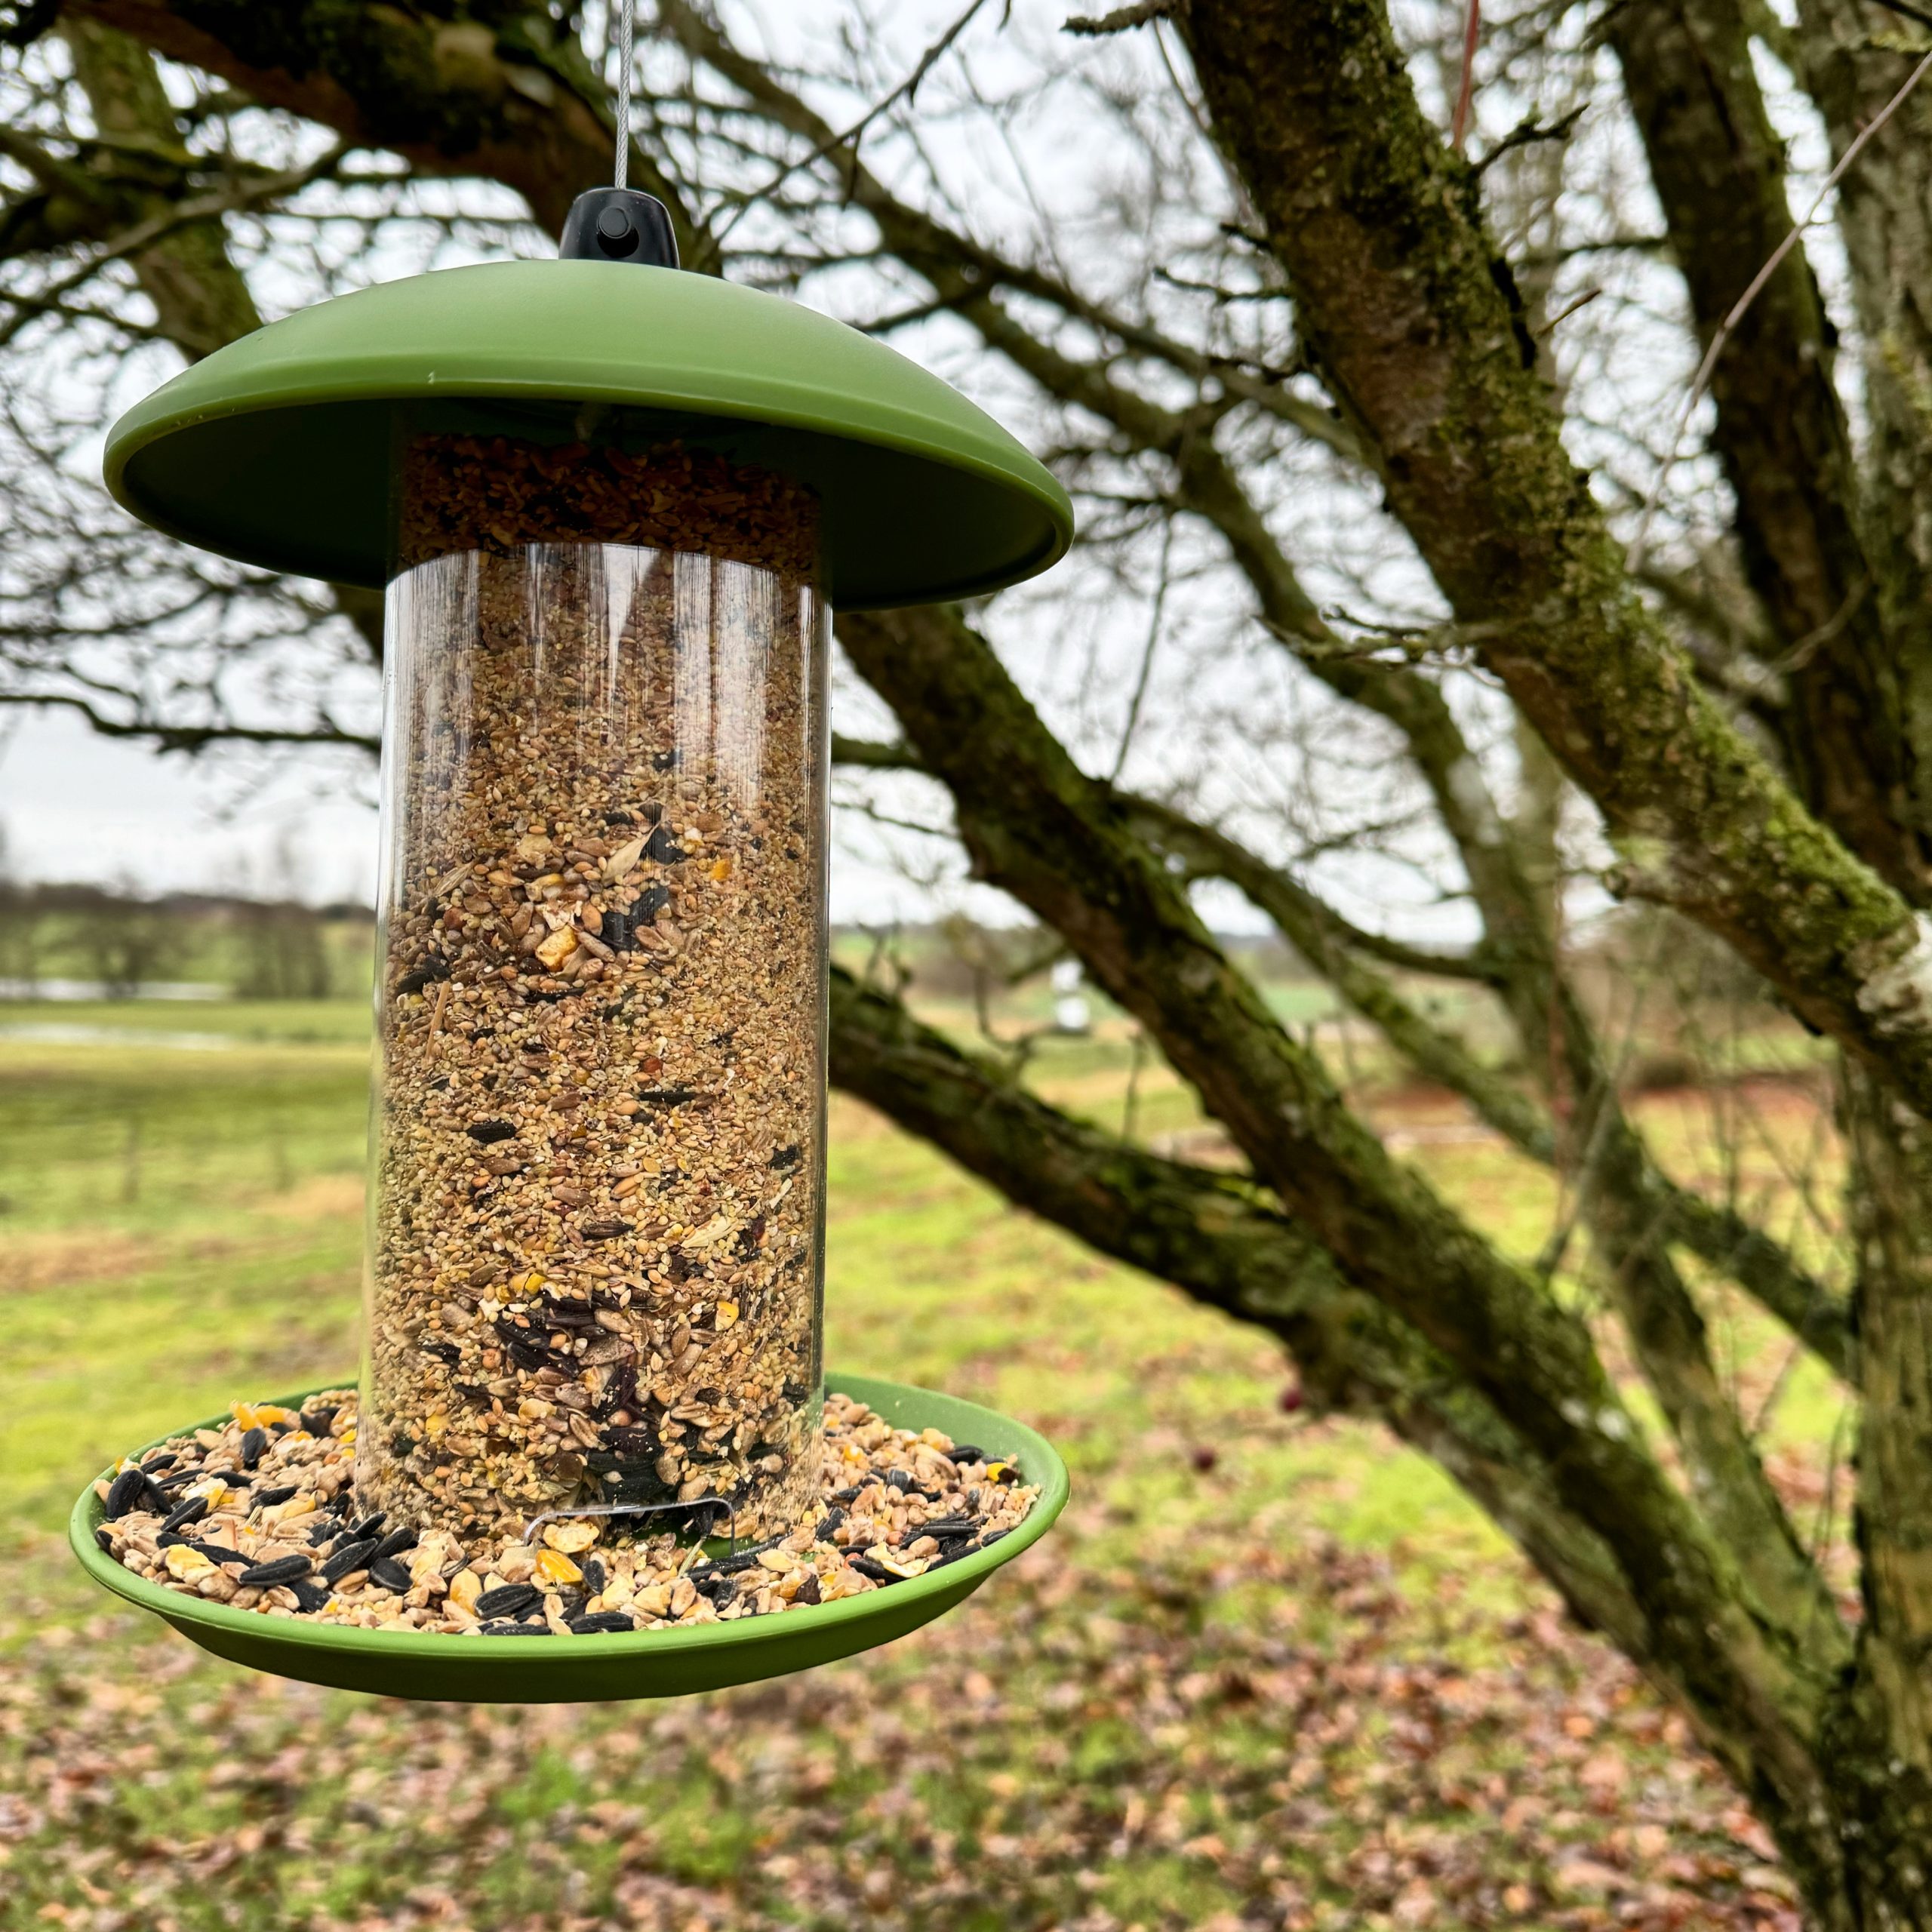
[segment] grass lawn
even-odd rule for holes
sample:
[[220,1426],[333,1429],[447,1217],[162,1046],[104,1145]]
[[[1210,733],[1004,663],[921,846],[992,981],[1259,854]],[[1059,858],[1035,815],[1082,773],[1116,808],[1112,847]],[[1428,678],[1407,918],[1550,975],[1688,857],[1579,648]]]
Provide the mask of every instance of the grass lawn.
[[[1060,1528],[959,1613],[889,1649],[797,1678],[669,1705],[462,1709],[318,1691],[222,1666],[84,1584],[58,1534],[74,1491],[112,1454],[191,1416],[342,1373],[355,1361],[367,1053],[361,1006],[0,1008],[0,1243],[7,1337],[0,1378],[0,1931],[571,1928],[903,1927],[911,1932],[1340,1927],[1795,1926],[1788,1889],[1756,1827],[1627,1666],[1580,1632],[1443,1476],[1371,1428],[1283,1411],[1288,1371],[1266,1340],[1075,1247],[850,1102],[834,1104],[827,1352],[833,1364],[943,1386],[1020,1414],[1063,1445],[1076,1487]],[[1377,1118],[1441,1185],[1533,1253],[1555,1208],[1548,1183],[1490,1143],[1442,1131],[1462,1118],[1441,1100],[1391,1095]],[[1128,1107],[1129,1048],[1107,1036],[1043,1045],[1035,1077],[1058,1098],[1118,1123]],[[1820,1459],[1834,1417],[1828,1391],[1801,1372],[1785,1385],[1773,1427],[1794,1466]],[[1731,1373],[1768,1392],[1782,1355],[1741,1313],[1718,1324]],[[1131,1107],[1144,1134],[1199,1131],[1173,1083],[1143,1072]],[[1698,1158],[1695,1117],[1657,1112],[1673,1153]],[[82,1026],[85,1038],[35,1034],[50,1017]]]

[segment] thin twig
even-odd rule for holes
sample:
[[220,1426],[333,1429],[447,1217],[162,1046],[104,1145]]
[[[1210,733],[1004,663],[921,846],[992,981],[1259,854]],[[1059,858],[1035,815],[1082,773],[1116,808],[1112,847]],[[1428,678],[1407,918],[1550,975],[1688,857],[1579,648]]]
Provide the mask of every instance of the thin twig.
[[1170,516],[1164,526],[1155,594],[1153,600],[1146,639],[1125,721],[1108,782],[1117,785],[1126,762],[1140,716],[1159,641],[1170,582],[1170,563],[1174,520]]
[[1819,189],[1802,217],[1796,222],[1755,275],[1714,334],[1694,377],[1681,411],[1669,454],[1651,485],[1632,546],[1630,569],[1639,568],[1646,549],[1651,523],[1667,479],[1680,457],[1690,419],[1711,380],[1718,358],[1753,302],[1814,221],[1821,207],[1869,141],[1900,108],[1932,66],[1932,51],[1921,59],[1894,95],[1853,140]]
[[8,293],[0,297],[14,307],[15,312],[0,329],[0,348],[9,343],[34,315],[50,311],[112,261],[132,255],[182,229],[253,208],[293,193],[329,175],[351,147],[341,142],[304,168],[266,177],[241,189],[185,202],[134,226],[107,242],[68,273],[37,293]]
[[1124,5],[1100,17],[1072,16],[1063,23],[1063,31],[1079,37],[1111,36],[1171,16],[1177,11],[1177,0],[1134,0],[1134,4]]
[[1505,155],[1524,146],[1543,142],[1567,140],[1591,104],[1586,100],[1547,125],[1527,118],[1472,165],[1479,177]]
[[844,131],[829,135],[807,154],[780,168],[763,186],[749,193],[707,242],[707,256],[715,260],[731,232],[751,208],[765,200],[794,174],[842,149],[852,149],[856,165],[857,145],[872,123],[901,100],[910,101],[928,73],[986,4],[986,0],[969,0],[969,4],[937,39],[930,45],[906,78]]
[[1480,0],[1468,0],[1457,97],[1452,123],[1452,146],[1459,155],[1463,149],[1472,99],[1474,64],[1480,35]]

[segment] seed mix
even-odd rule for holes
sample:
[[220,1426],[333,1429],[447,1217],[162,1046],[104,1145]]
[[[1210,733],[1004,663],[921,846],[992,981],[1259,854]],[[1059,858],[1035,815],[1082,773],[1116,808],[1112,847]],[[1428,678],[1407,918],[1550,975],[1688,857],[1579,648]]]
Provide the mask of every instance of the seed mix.
[[407,451],[389,623],[393,654],[376,1174],[358,1495],[392,1521],[480,1551],[541,1509],[723,1500],[753,1537],[798,1525],[817,1490],[823,1149],[824,610],[816,594],[816,503],[784,480],[705,456],[426,435]]
[[[497,1636],[593,1635],[770,1614],[888,1588],[995,1543],[1024,1521],[1038,1494],[1017,1467],[931,1429],[917,1433],[892,1427],[863,1405],[835,1392],[823,1404],[816,1491],[785,1533],[719,1559],[667,1534],[636,1538],[619,1518],[577,1516],[506,1530],[472,1549],[444,1527],[419,1533],[368,1508],[355,1483],[358,1393],[346,1389],[312,1398],[301,1408],[237,1403],[229,1423],[174,1438],[96,1482],[105,1513],[96,1540],[122,1567],[171,1591],[264,1614],[367,1628]],[[157,1478],[165,1471],[200,1511],[187,1529],[167,1529]],[[249,1467],[242,1445],[258,1429],[266,1440]]]

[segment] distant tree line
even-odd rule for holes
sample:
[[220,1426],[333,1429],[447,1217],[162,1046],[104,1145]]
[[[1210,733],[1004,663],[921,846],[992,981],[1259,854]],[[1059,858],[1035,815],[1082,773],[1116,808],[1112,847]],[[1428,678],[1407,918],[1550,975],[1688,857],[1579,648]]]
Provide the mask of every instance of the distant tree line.
[[171,981],[205,982],[243,999],[309,999],[351,993],[360,986],[361,947],[348,937],[331,941],[331,928],[367,925],[374,917],[368,909],[348,903],[312,906],[294,900],[205,894],[175,894],[155,897],[87,883],[28,883],[0,879],[0,977],[26,993],[59,979],[97,983],[106,998],[131,998],[144,987]]

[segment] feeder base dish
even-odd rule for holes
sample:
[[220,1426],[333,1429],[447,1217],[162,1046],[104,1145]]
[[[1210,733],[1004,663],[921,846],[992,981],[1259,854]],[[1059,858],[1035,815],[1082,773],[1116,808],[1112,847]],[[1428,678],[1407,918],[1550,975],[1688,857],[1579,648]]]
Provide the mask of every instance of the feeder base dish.
[[[827,1387],[864,1404],[897,1429],[936,1429],[1017,1463],[1040,1493],[1023,1523],[998,1543],[926,1574],[830,1604],[680,1629],[557,1638],[508,1645],[475,1637],[367,1629],[257,1614],[171,1592],[126,1571],[94,1542],[104,1512],[91,1481],[70,1515],[69,1541],[83,1566],[106,1588],[158,1616],[211,1654],[272,1674],[346,1688],[414,1699],[500,1703],[598,1701],[685,1694],[791,1673],[889,1641],[940,1616],[969,1595],[992,1571],[1040,1539],[1058,1515],[1069,1494],[1066,1469],[1045,1438],[1016,1421],[958,1398],[876,1378],[832,1376]],[[175,1435],[226,1420],[218,1417],[168,1432]],[[278,1401],[298,1407],[312,1390]]]

